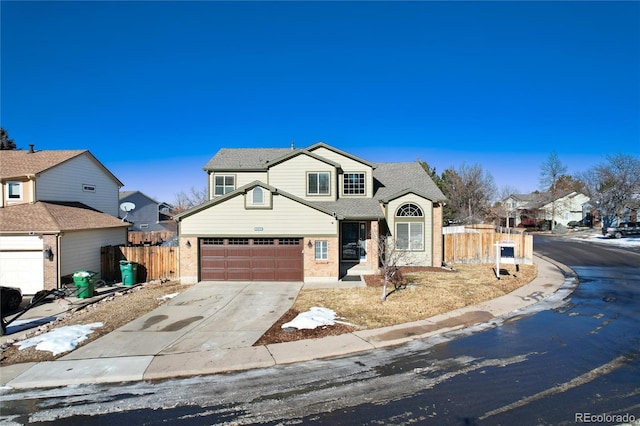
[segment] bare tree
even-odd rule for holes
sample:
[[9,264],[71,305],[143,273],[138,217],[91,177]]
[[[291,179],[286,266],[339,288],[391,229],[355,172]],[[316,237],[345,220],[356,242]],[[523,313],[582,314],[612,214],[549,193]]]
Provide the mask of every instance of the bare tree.
[[460,222],[465,223],[476,223],[484,221],[490,214],[490,209],[496,193],[496,186],[493,177],[478,164],[469,166],[464,163],[456,170],[451,168],[444,171],[442,179],[443,181],[444,194],[452,208],[455,219]]
[[383,279],[383,286],[381,300],[385,301],[391,292],[387,295],[387,288],[390,283],[394,285],[394,291],[398,290],[404,283],[404,281],[400,270],[400,266],[405,266],[411,263],[409,257],[409,252],[404,250],[399,249],[396,241],[391,235],[382,235],[378,241],[378,251],[381,267]]
[[561,189],[558,184],[560,178],[566,173],[567,168],[560,160],[556,152],[552,151],[545,162],[541,166],[540,179],[541,189],[550,193],[552,210],[551,217],[551,230],[554,230],[555,220],[556,200],[558,199]]
[[640,206],[640,158],[623,154],[608,155],[605,162],[595,166],[579,175],[580,179],[584,182],[586,191],[602,214],[604,227],[612,224],[615,218],[619,224],[626,210],[637,211]]
[[189,192],[181,191],[175,195],[175,200],[173,204],[174,208],[173,209],[174,214],[180,213],[203,203],[208,200],[207,188],[199,190],[194,187],[190,188]]

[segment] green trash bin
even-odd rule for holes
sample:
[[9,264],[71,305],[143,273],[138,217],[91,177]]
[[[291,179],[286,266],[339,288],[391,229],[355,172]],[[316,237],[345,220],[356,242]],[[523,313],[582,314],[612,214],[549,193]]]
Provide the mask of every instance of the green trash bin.
[[77,298],[89,298],[93,297],[95,288],[95,282],[97,273],[90,271],[81,270],[74,272],[73,277],[74,283],[76,287],[77,291]]
[[120,260],[120,267],[122,278],[122,284],[125,286],[132,286],[137,283],[137,274],[138,264],[134,262],[124,260]]

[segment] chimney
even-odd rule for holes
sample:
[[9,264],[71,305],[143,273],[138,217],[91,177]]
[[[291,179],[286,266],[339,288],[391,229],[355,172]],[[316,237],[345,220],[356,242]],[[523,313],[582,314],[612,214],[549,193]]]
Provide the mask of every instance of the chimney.
[[34,150],[34,144],[29,144],[29,148],[28,153],[32,153],[36,152]]

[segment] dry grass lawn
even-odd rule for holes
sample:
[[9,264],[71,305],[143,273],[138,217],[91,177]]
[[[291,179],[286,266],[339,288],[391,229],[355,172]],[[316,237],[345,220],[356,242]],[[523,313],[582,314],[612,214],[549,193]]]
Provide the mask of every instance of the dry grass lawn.
[[[538,273],[535,265],[521,265],[518,272],[513,264],[503,268],[500,281],[495,276],[495,265],[479,264],[455,264],[454,270],[405,272],[406,287],[391,293],[384,302],[381,301],[382,291],[379,277],[367,277],[368,286],[363,288],[302,290],[294,305],[295,310],[303,312],[314,306],[326,307],[333,310],[346,321],[364,328],[376,328],[404,323],[423,319],[459,308],[489,300],[509,293],[534,279]],[[387,292],[395,289],[392,285]]]

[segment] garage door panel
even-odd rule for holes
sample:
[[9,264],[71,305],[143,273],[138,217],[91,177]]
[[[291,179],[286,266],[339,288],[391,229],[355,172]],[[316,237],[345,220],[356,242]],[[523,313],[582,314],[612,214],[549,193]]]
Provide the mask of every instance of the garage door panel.
[[218,238],[210,240],[202,239],[200,245],[200,279],[207,280],[299,281],[303,280],[303,266],[302,239],[291,239],[279,240],[274,238],[248,239],[227,239]]

